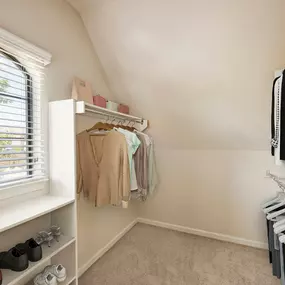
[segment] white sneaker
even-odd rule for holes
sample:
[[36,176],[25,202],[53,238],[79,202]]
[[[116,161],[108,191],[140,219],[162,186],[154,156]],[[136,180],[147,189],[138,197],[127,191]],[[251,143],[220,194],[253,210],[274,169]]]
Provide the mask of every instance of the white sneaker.
[[66,277],[66,271],[65,267],[64,267],[60,264],[58,265],[51,265],[46,267],[43,272],[45,273],[49,273],[55,276],[58,282],[62,282],[65,281]]
[[37,275],[34,279],[34,285],[57,285],[57,280],[55,276],[49,273],[41,273]]

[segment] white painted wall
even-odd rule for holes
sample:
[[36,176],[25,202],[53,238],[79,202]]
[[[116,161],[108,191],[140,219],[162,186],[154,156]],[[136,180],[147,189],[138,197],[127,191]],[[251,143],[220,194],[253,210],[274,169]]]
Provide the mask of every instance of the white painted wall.
[[[146,203],[141,206],[140,217],[222,234],[259,242],[266,242],[266,234],[264,217],[260,210],[260,203],[275,194],[275,184],[269,179],[265,179],[265,170],[270,169],[277,174],[280,170],[275,166],[273,161],[266,151],[234,150],[176,150],[171,152],[167,149],[157,149],[157,157],[161,180],[161,184],[155,196]],[[171,167],[166,160],[166,156],[171,163]]]
[[285,19],[285,2],[281,0],[272,1],[224,0],[213,1],[207,0],[179,0],[175,1],[155,0],[136,1],[130,0],[72,0],[78,7],[103,67],[110,86],[118,100],[129,104],[133,110],[149,119],[151,124],[151,134],[155,137],[161,183],[156,195],[141,207],[141,216],[147,218],[235,236],[261,242],[265,240],[265,228],[259,206],[264,199],[271,196],[276,190],[275,185],[264,179],[265,171],[272,167],[272,160],[269,153],[271,85],[275,70],[285,67],[285,39],[284,35]]
[[[0,0],[0,26],[32,43],[37,45],[50,52],[53,56],[52,63],[47,70],[46,91],[49,101],[70,98],[72,77],[76,75],[92,82],[93,88],[104,96],[110,99],[112,98],[111,94],[105,82],[101,66],[84,26],[78,14],[64,0]],[[106,208],[102,209],[94,209],[92,206],[80,201],[78,210],[79,238],[79,267],[83,266],[96,254],[99,249],[105,245],[111,240],[134,219],[135,209],[122,210]]]

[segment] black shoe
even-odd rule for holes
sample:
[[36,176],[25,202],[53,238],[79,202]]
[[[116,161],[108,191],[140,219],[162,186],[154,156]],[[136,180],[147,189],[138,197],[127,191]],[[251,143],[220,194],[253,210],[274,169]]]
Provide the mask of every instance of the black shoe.
[[39,261],[42,257],[42,249],[40,245],[32,238],[28,240],[24,243],[18,244],[14,247],[21,251],[25,251],[27,253],[29,261],[34,262],[35,262]]
[[26,252],[24,251],[18,250],[17,248],[13,247],[13,248],[6,252],[0,252],[0,269],[9,269],[13,271],[22,271],[28,268],[29,264],[28,256]]

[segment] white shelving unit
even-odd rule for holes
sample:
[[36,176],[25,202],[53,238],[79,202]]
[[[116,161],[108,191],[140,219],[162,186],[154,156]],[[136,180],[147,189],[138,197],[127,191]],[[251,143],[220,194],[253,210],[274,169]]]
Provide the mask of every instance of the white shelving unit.
[[[2,285],[21,285],[32,284],[33,278],[45,268],[48,264],[61,264],[66,267],[68,276],[66,282],[61,284],[78,284],[77,279],[77,249],[76,214],[76,202],[74,197],[61,197],[46,195],[35,198],[23,203],[15,208],[11,206],[6,209],[0,209],[5,216],[5,223],[1,218],[0,251],[7,251],[18,243],[23,242],[29,238],[35,237],[38,232],[42,230],[48,230],[50,226],[55,224],[61,227],[63,235],[61,235],[58,242],[54,240],[49,248],[46,243],[42,245],[43,256],[41,260],[37,262],[29,262],[29,267],[24,271],[20,272],[16,272],[9,270],[2,270],[3,280]],[[22,219],[20,219],[20,213],[22,210]]]
[[14,272],[10,270],[1,270],[3,277],[2,285],[20,285],[33,284],[33,278],[45,268],[48,264],[61,264],[67,268],[67,278],[61,285],[78,285],[77,262],[77,202],[76,197],[75,134],[75,102],[71,100],[64,101],[49,103],[49,180],[45,185],[44,189],[40,189],[21,198],[14,198],[17,203],[13,203],[9,198],[9,203],[1,202],[0,213],[0,251],[7,251],[18,243],[24,242],[28,239],[35,236],[40,231],[49,229],[51,225],[56,225],[60,226],[63,235],[59,238],[59,242],[54,241],[50,247],[42,244],[43,256],[41,260],[35,263],[30,262],[27,270],[20,272]]
[[118,119],[122,121],[132,122],[137,129],[143,131],[148,127],[148,121],[142,118],[105,109],[83,102],[79,102],[69,99],[68,100],[49,102],[49,183],[35,194],[25,196],[26,199],[21,198],[18,203],[2,203],[0,209],[0,251],[7,251],[18,243],[23,242],[32,237],[35,237],[38,232],[42,230],[48,230],[51,225],[56,225],[60,226],[63,234],[60,238],[59,242],[53,242],[50,248],[43,244],[43,257],[39,262],[31,263],[25,271],[19,272],[15,272],[8,270],[3,270],[3,280],[2,285],[22,285],[33,284],[32,280],[39,273],[49,264],[61,264],[67,268],[67,278],[61,285],[78,285],[78,264],[77,219],[76,178],[76,115],[91,116],[91,122],[94,123],[99,120],[101,116]]

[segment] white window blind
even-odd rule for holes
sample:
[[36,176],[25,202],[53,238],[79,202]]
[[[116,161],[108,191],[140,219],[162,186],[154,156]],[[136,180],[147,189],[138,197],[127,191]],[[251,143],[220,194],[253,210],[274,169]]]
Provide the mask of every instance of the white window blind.
[[45,63],[42,58],[35,56],[30,52],[27,52],[24,47],[21,47],[21,43],[17,42],[17,44],[11,42],[11,39],[3,39],[0,32],[0,187],[6,185],[45,178],[46,174],[45,147],[45,138],[43,134],[41,99],[44,82]]

